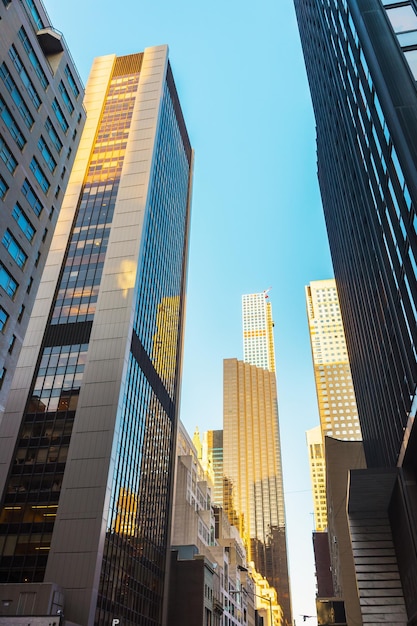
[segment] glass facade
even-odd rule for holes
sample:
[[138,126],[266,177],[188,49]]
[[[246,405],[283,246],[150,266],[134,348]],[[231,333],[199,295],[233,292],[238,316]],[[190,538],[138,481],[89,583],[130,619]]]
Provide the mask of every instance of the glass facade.
[[[317,124],[318,173],[330,245],[349,351],[357,404],[368,463],[372,465],[396,464],[417,383],[417,352],[416,263],[417,245],[415,207],[415,155],[410,133],[414,118],[415,84],[402,49],[401,36],[412,32],[416,23],[413,3],[372,1],[366,9],[361,2],[322,0],[315,6],[301,0],[295,0],[297,14]],[[373,32],[367,20],[372,10],[378,18],[378,28]],[[407,102],[412,117],[401,119],[401,104]],[[321,41],[320,63],[316,59],[317,45],[311,41]],[[328,71],[323,73],[321,64],[326,64]],[[404,136],[409,144],[405,149]]]
[[[127,363],[118,390],[112,459],[109,476],[110,501],[104,514],[107,522],[95,619],[96,626],[111,626],[116,615],[127,626],[161,625],[173,471],[173,448],[176,428],[189,212],[189,191],[191,171],[191,152],[169,65],[158,108],[158,123],[153,150],[148,199],[142,228],[130,335],[119,338],[126,345]],[[90,418],[79,407],[86,369],[107,366],[90,360],[94,347],[92,329],[102,322],[97,308],[112,228],[115,217],[134,111],[140,97],[140,70],[143,54],[116,60],[109,82],[75,214],[21,426],[0,519],[0,582],[40,582],[44,580],[56,522],[63,481],[70,460],[68,454],[74,425]],[[30,221],[21,207],[17,204],[13,216],[28,240],[34,236]],[[34,211],[34,196],[27,185],[26,198]],[[39,145],[43,158],[52,157]]]

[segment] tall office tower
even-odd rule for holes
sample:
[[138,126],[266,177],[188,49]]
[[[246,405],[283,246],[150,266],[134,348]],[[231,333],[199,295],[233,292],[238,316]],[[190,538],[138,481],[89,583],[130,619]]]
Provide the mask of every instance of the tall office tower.
[[320,425],[307,431],[306,435],[309,457],[310,475],[312,486],[314,514],[314,525],[315,531],[321,532],[327,530],[327,515],[326,492],[326,473],[324,444]]
[[19,2],[4,0],[0,4],[0,294],[0,417],[3,412],[24,337],[60,209],[85,119],[83,104],[84,89],[62,35],[53,28],[41,0],[23,0]]
[[172,499],[171,495],[182,347],[192,164],[192,153],[168,58],[166,45],[123,57],[111,55],[94,60],[84,100],[88,116],[16,372],[0,434],[0,479],[3,496],[0,518],[1,555],[0,580],[7,583],[54,582],[64,590],[66,619],[83,626],[115,624],[114,619],[127,626],[161,624]]
[[[320,1],[294,0],[316,119],[319,180],[350,361],[368,468],[391,468],[397,478],[391,485],[393,492],[384,500],[391,503],[387,516],[392,529],[409,618],[417,613],[417,559],[411,546],[416,544],[417,526],[414,513],[416,480],[416,431],[414,420],[417,403],[416,389],[417,381],[417,261],[417,99],[416,84],[417,16],[415,0],[350,0]],[[364,492],[361,498],[349,499],[349,515],[361,516],[379,504]],[[350,482],[350,489],[360,489],[365,480]],[[382,481],[370,480],[368,484],[376,491],[378,484],[383,490]],[[408,497],[413,506],[404,504]]]
[[275,372],[275,359],[272,312],[271,304],[268,299],[268,290],[261,293],[242,295],[242,302],[243,340],[244,361],[265,369]]
[[221,506],[223,499],[223,430],[210,430],[205,432],[203,436],[202,453],[202,463],[205,470],[207,472],[211,471],[213,476],[213,490],[212,494],[213,498],[213,503],[218,506]]
[[235,359],[225,359],[224,365],[223,469],[224,473],[224,500],[223,505],[231,523],[237,527],[245,543],[248,561],[254,561],[255,567],[277,591],[279,603],[282,607],[286,624],[291,624],[291,610],[287,553],[284,501],[277,404],[277,391],[275,373]]
[[349,440],[361,440],[361,433],[343,326],[335,280],[312,281],[306,288],[307,311],[311,346],[322,436],[332,436],[338,439]]
[[307,438],[314,502],[315,530],[320,531],[327,529],[324,438],[326,435],[345,440],[361,440],[361,433],[343,326],[335,280],[312,281],[305,289],[310,338],[321,430],[313,429],[307,432]]

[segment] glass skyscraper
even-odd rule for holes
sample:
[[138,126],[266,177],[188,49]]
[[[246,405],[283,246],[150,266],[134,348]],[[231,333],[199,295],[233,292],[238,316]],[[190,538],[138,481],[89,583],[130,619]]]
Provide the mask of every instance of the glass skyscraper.
[[57,583],[64,592],[66,618],[79,625],[111,625],[115,619],[127,626],[162,624],[165,574],[168,545],[182,346],[192,170],[192,153],[173,78],[166,45],[123,57],[111,55],[94,60],[86,92],[87,121],[63,205],[0,432],[0,477],[3,494],[0,522],[1,583]]
[[[316,120],[318,175],[347,345],[368,470],[351,474],[349,486],[348,518],[358,576],[358,586],[364,621],[371,621],[372,606],[387,614],[393,612],[392,622],[416,623],[417,607],[417,499],[416,428],[414,423],[417,405],[417,94],[416,86],[417,6],[414,0],[294,0]],[[377,526],[378,518],[384,529],[384,537],[398,567],[407,614],[393,596],[399,574],[375,565],[385,563],[381,545],[374,542],[369,528]],[[373,580],[390,580],[390,584],[380,583],[379,592]]]

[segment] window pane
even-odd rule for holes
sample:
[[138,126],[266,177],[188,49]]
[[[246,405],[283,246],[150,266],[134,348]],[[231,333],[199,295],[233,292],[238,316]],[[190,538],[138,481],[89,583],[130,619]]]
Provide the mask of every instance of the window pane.
[[396,7],[389,9],[386,11],[395,32],[399,33],[412,30],[417,30],[417,17],[413,9],[410,5],[405,5],[407,6]]

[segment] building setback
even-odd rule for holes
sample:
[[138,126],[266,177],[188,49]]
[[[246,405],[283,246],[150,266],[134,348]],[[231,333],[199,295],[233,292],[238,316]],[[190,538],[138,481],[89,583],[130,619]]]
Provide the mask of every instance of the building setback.
[[[383,501],[391,535],[386,546],[394,546],[401,579],[409,623],[414,623],[417,615],[417,559],[414,547],[417,541],[416,508],[416,431],[414,420],[417,403],[417,231],[417,90],[417,8],[414,0],[318,0],[294,0],[316,120],[318,175],[345,332],[368,471],[373,473],[375,480],[356,480],[354,471],[349,482],[348,514],[351,524],[363,523],[365,511],[370,521],[380,515]],[[388,583],[377,590],[372,580],[389,580],[392,569],[382,550],[368,550],[366,542],[362,545],[360,578],[366,585],[358,584],[363,621],[370,621],[369,610],[390,615],[389,623],[406,623]],[[374,557],[384,564],[385,569],[376,571]],[[350,534],[353,538],[356,532],[352,525]]]
[[62,34],[55,30],[40,0],[23,0],[19,2],[4,0],[0,4],[0,415],[2,415],[46,259],[85,120],[83,104],[84,89]]
[[192,153],[168,59],[166,45],[123,57],[111,55],[94,60],[84,100],[88,116],[17,369],[0,433],[0,482],[3,495],[0,521],[1,553],[0,579],[3,583],[54,582],[65,593],[65,619],[83,626],[108,626],[117,618],[123,626],[156,625],[163,623],[164,591],[172,499],[172,483],[182,348],[192,166]]

